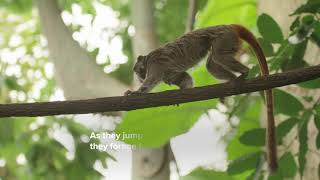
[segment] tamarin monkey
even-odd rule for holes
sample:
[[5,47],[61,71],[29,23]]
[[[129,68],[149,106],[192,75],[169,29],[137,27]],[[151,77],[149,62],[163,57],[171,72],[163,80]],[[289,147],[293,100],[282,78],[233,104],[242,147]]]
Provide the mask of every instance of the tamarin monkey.
[[[128,90],[124,95],[128,95],[148,92],[160,82],[162,81],[170,85],[173,84],[178,86],[182,89],[194,87],[192,77],[185,71],[194,66],[209,53],[206,65],[207,69],[212,75],[218,79],[230,81],[236,81],[243,80],[248,76],[249,68],[237,61],[235,57],[241,46],[241,39],[249,44],[254,51],[258,59],[262,75],[268,75],[269,71],[265,56],[259,44],[253,34],[243,26],[233,24],[231,25],[218,25],[196,30],[188,33],[184,35],[172,42],[168,43],[161,47],[152,51],[147,55],[138,57],[133,69],[142,83],[141,87],[136,91],[132,91]],[[267,160],[270,171],[273,172],[277,170],[277,153],[276,148],[275,125],[273,111],[273,99],[272,90],[265,90],[266,103],[268,119],[266,140],[267,144]],[[235,73],[241,73],[236,77]]]

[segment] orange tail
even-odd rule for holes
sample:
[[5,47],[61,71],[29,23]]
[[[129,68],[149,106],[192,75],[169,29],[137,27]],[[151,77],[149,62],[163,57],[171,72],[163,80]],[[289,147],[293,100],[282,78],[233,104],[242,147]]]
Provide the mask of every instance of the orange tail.
[[[276,171],[278,167],[277,160],[277,153],[276,146],[277,146],[276,142],[275,125],[273,109],[273,97],[272,90],[270,89],[265,91],[268,121],[267,126],[267,133],[266,137],[267,147],[267,157],[269,168],[271,172],[275,172]],[[259,44],[255,37],[249,30],[244,27],[240,25],[230,25],[231,28],[237,33],[240,38],[241,39],[245,41],[251,46],[255,53],[259,62],[260,68],[262,75],[269,75],[269,71],[266,59],[262,49]]]

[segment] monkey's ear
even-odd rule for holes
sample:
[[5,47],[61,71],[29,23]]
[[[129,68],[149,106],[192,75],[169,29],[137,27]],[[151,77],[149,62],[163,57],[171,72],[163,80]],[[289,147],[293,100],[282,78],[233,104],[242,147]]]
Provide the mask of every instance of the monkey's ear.
[[137,60],[138,62],[143,61],[146,59],[146,56],[145,56],[139,55],[141,56],[138,56]]

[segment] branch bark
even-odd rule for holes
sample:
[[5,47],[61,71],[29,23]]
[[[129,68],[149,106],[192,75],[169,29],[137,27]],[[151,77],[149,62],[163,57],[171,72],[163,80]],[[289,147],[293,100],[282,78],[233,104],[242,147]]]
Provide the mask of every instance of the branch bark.
[[156,93],[150,93],[138,95],[109,97],[83,100],[64,101],[46,102],[15,104],[4,104],[0,105],[0,117],[23,116],[43,116],[67,114],[80,114],[104,112],[115,111],[127,111],[152,107],[164,106],[204,100],[241,94],[264,90],[302,82],[314,79],[320,77],[320,65],[299,69],[292,71],[260,77],[243,81],[244,82],[230,82],[188,89],[178,90],[173,90]]

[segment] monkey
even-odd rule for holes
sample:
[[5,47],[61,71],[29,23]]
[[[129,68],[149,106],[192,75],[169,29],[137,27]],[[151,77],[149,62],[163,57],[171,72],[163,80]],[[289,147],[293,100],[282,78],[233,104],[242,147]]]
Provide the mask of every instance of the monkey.
[[[247,77],[249,72],[249,68],[236,60],[236,53],[241,49],[242,40],[248,43],[253,50],[258,60],[262,76],[269,75],[269,71],[266,59],[262,49],[255,37],[248,29],[240,25],[234,24],[228,25],[220,25],[203,28],[192,31],[178,38],[174,41],[166,44],[157,49],[153,50],[149,54],[138,56],[137,61],[133,68],[135,72],[142,84],[137,91],[126,91],[124,95],[130,95],[150,92],[158,83],[162,81],[167,84],[172,85],[177,85],[180,89],[193,88],[193,83],[192,78],[186,71],[200,62],[204,57],[208,55],[206,66],[209,73],[217,79],[239,83]],[[267,149],[267,160],[270,172],[272,173],[276,171],[278,167],[277,160],[276,141],[275,126],[273,108],[273,98],[272,89],[264,91],[267,111],[267,133],[266,137]],[[236,73],[241,73],[237,77]]]

